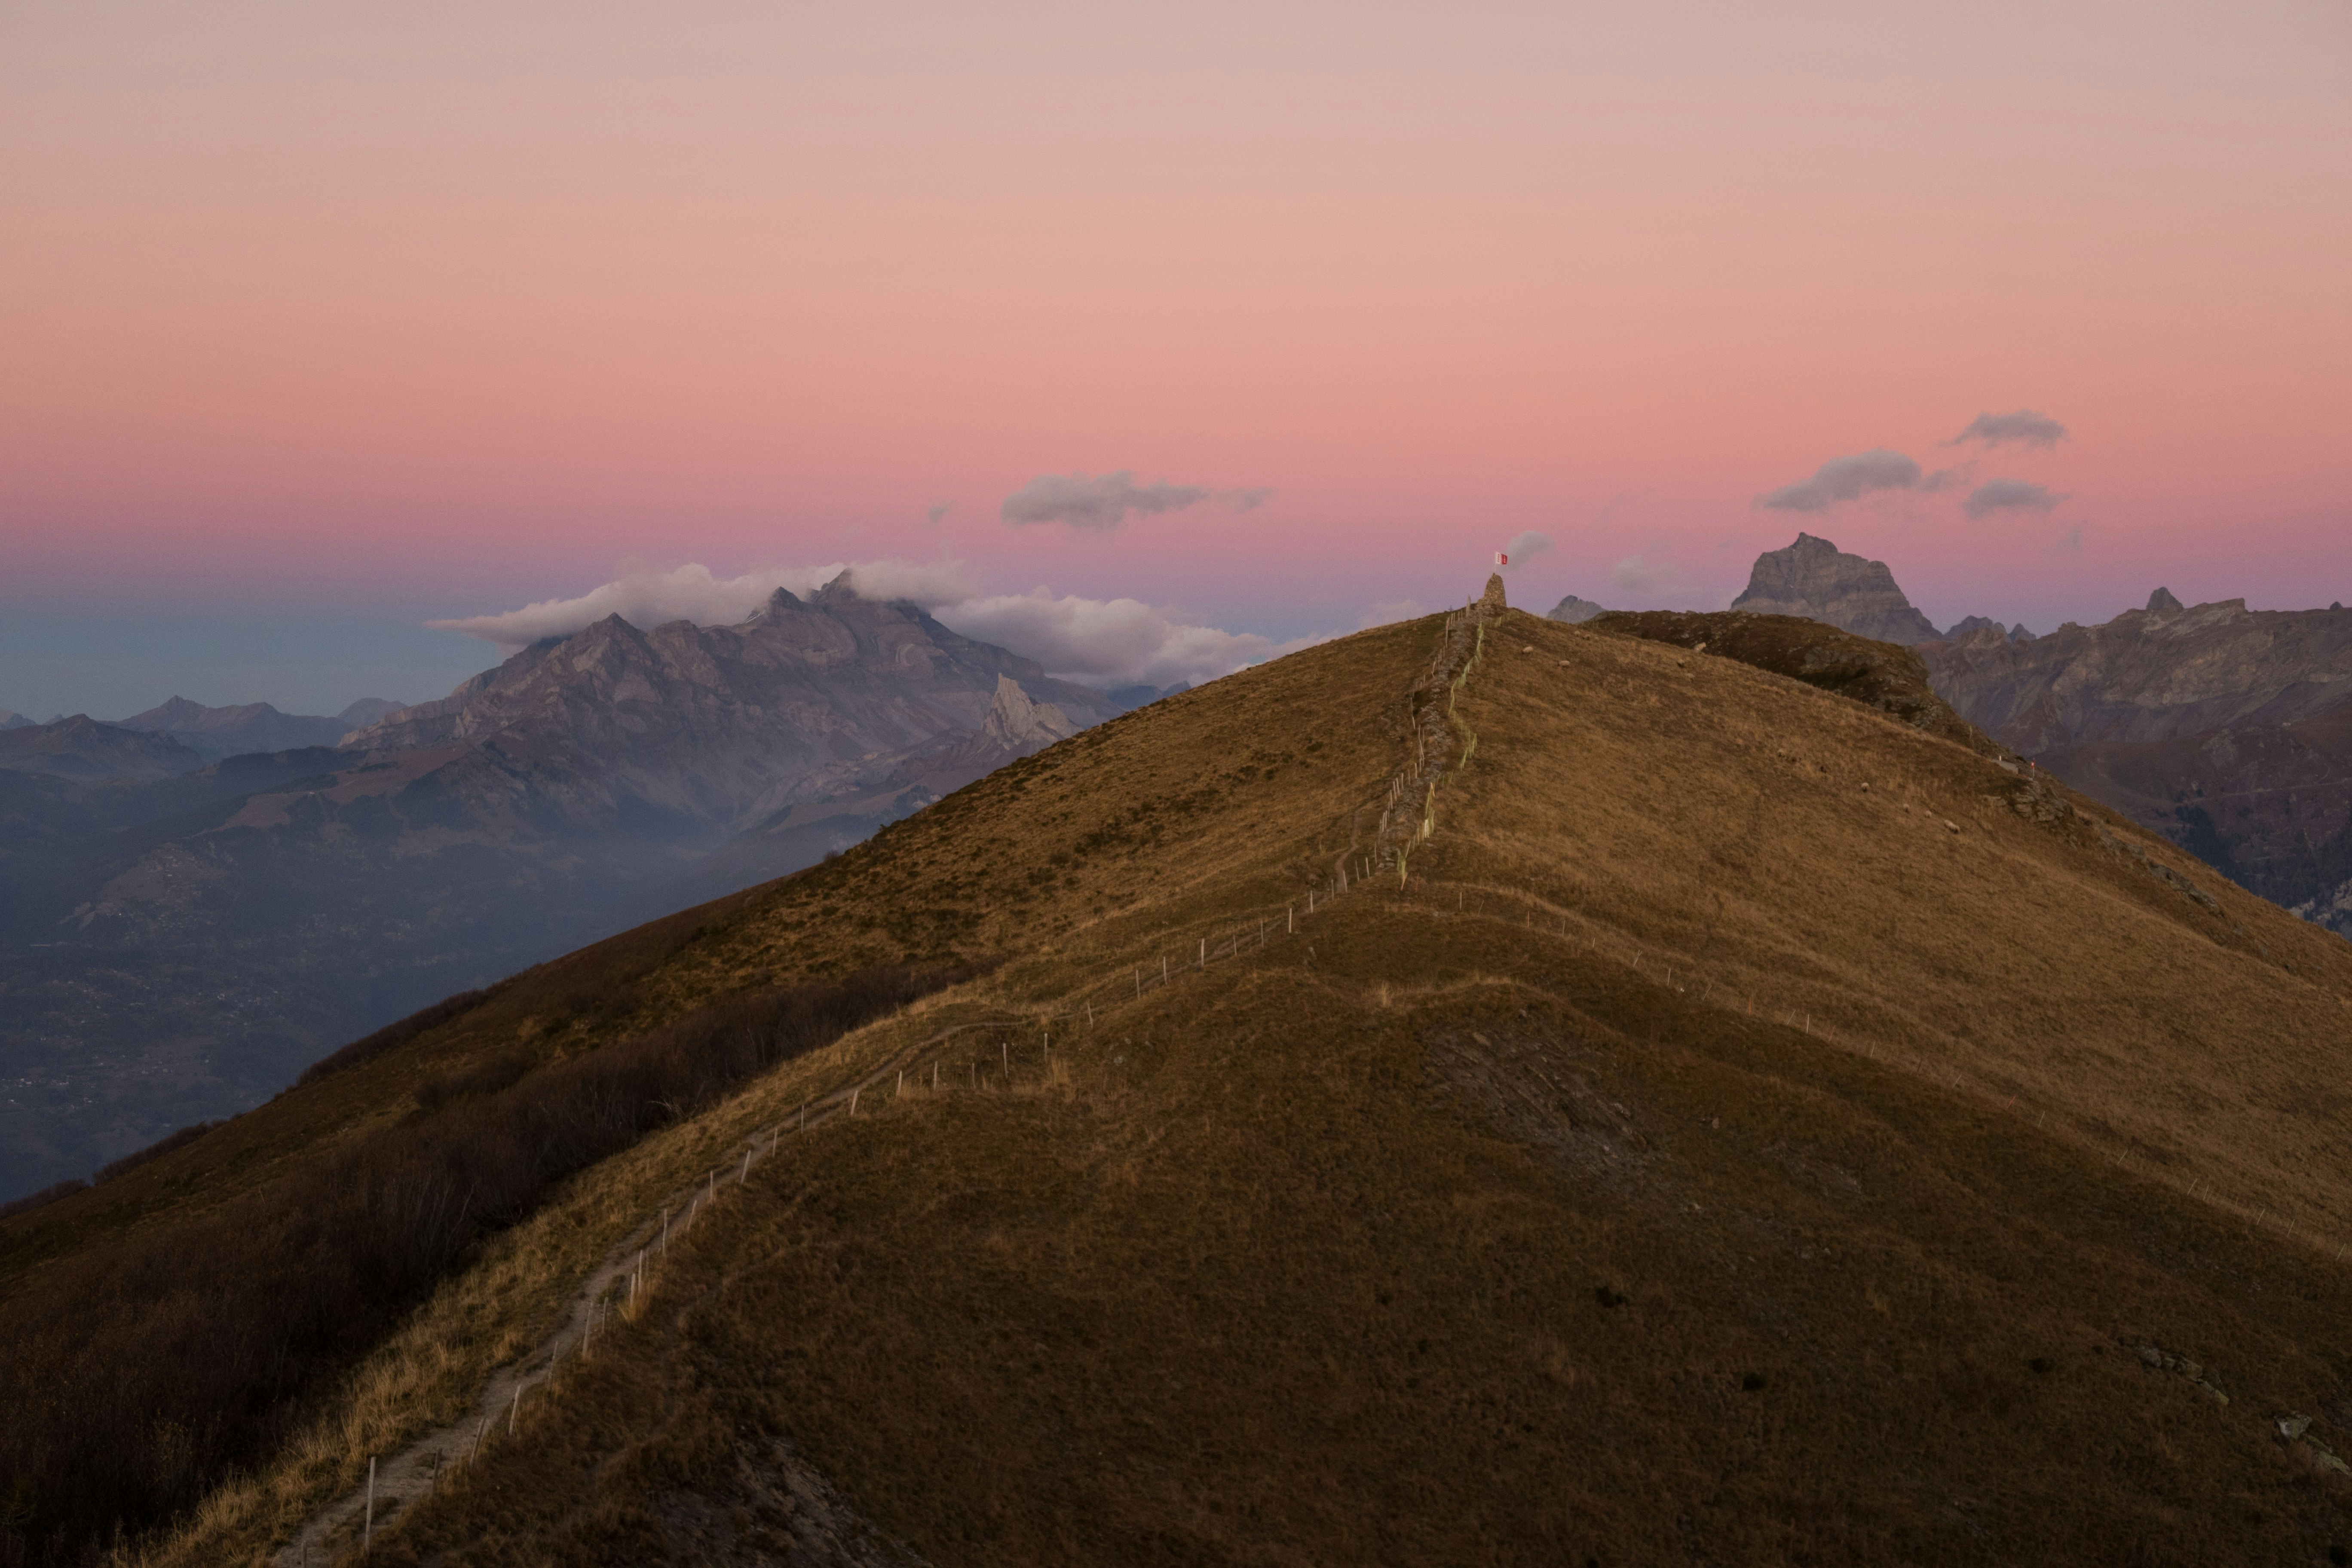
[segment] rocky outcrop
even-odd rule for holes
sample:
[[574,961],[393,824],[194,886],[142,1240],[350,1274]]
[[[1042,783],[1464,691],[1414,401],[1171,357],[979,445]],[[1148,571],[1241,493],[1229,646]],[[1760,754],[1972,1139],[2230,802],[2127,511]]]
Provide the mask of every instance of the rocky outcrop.
[[1078,728],[1058,705],[1033,703],[1023,688],[1009,676],[1000,675],[989,711],[981,728],[982,736],[1010,751],[1021,752],[1039,748],[1076,732]]
[[1942,634],[1908,601],[1885,563],[1842,552],[1831,542],[1801,532],[1791,546],[1759,556],[1748,588],[1732,603],[1731,609],[1759,615],[1790,616],[1821,622],[1878,641],[1911,646],[1937,640]]
[[1584,624],[1595,616],[1608,612],[1605,606],[1570,594],[1561,599],[1549,614],[1547,618],[1570,624]]
[[1922,730],[1982,752],[1995,749],[1932,690],[1926,666],[1916,650],[1850,634],[1811,619],[1734,611],[1710,614],[1662,612],[1609,612],[1588,622],[1591,629],[1637,637],[1745,663],[1854,700]]

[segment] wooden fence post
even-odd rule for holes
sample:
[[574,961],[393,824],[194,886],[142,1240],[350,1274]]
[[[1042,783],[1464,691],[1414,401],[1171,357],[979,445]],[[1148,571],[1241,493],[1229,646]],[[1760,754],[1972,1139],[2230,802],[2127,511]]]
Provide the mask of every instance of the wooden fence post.
[[362,1549],[362,1555],[368,1554],[372,1547],[373,1511],[376,1476],[376,1457],[372,1455],[370,1460]]

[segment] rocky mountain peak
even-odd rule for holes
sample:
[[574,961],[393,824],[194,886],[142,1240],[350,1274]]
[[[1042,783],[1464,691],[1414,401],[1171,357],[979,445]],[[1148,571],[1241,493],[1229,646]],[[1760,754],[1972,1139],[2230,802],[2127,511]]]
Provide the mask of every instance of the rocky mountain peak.
[[1607,607],[1572,594],[1563,597],[1548,615],[1547,618],[1570,624],[1581,624],[1607,612]]
[[1009,749],[1020,750],[1042,746],[1076,732],[1078,726],[1072,722],[1063,709],[1053,703],[1034,703],[1020,684],[1008,676],[1000,674],[990,708],[982,726],[982,734]]
[[1907,600],[1885,563],[1843,552],[1833,542],[1801,531],[1790,547],[1759,555],[1748,586],[1730,607],[1753,613],[1793,616],[1815,620],[1874,639],[1908,646],[1939,640],[1939,631]]
[[2146,607],[2149,613],[2181,611],[2185,606],[2168,588],[2160,586],[2151,594]]

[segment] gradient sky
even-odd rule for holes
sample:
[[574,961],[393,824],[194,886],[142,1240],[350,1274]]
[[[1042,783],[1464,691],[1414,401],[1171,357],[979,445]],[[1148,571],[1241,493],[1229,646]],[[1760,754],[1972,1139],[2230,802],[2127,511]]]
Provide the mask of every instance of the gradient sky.
[[[1513,575],[1516,601],[1720,606],[1801,527],[1886,561],[1931,618],[2105,619],[2155,587],[2284,607],[2352,596],[2352,13],[2338,0],[2252,4],[1682,5],[822,5],[17,4],[0,9],[0,707],[119,715],[172,694],[330,710],[363,693],[421,700],[496,657],[486,645],[420,625],[586,591],[633,562],[740,571],[843,559],[953,557],[991,591],[1132,596],[1276,639],[1356,626],[1371,604],[1466,597],[1505,539],[1533,528],[1558,542]],[[1119,470],[1209,489],[1272,488],[1252,512],[1201,506],[1099,531],[1000,521],[1003,499],[1042,474]],[[1885,492],[1803,516],[1753,504],[1832,459],[1882,447],[1974,472],[1961,489]],[[1942,447],[1979,415],[2032,407],[2069,429],[2053,448]],[[1969,519],[1962,497],[1992,479],[2039,483],[2063,501]]]

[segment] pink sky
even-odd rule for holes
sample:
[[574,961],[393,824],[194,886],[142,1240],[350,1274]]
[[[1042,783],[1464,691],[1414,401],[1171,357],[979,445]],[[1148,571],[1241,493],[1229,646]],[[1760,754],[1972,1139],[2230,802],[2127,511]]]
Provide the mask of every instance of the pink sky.
[[[991,589],[1133,595],[1275,636],[1353,625],[1371,603],[1460,597],[1505,538],[1535,528],[1558,542],[1517,577],[1515,596],[1719,605],[1800,526],[1887,561],[1932,617],[2102,618],[2155,586],[2280,605],[2352,597],[2352,20],[2341,4],[1980,5],[1927,18],[1861,5],[1621,6],[779,6],[119,5],[12,5],[0,26],[0,609],[331,602],[423,621],[584,591],[631,560],[744,569],[883,555],[958,557]],[[1964,519],[1958,494],[1879,496],[1802,518],[1750,504],[1835,458],[1890,447],[1934,469],[1971,455],[1939,447],[1978,415],[2029,406],[2066,425],[2056,447],[1977,452],[1978,479],[2028,479],[2068,498],[2051,510]],[[1001,523],[1002,500],[1040,474],[1117,470],[1211,488],[1272,487],[1274,500],[1242,516],[1200,508],[1098,532]]]

